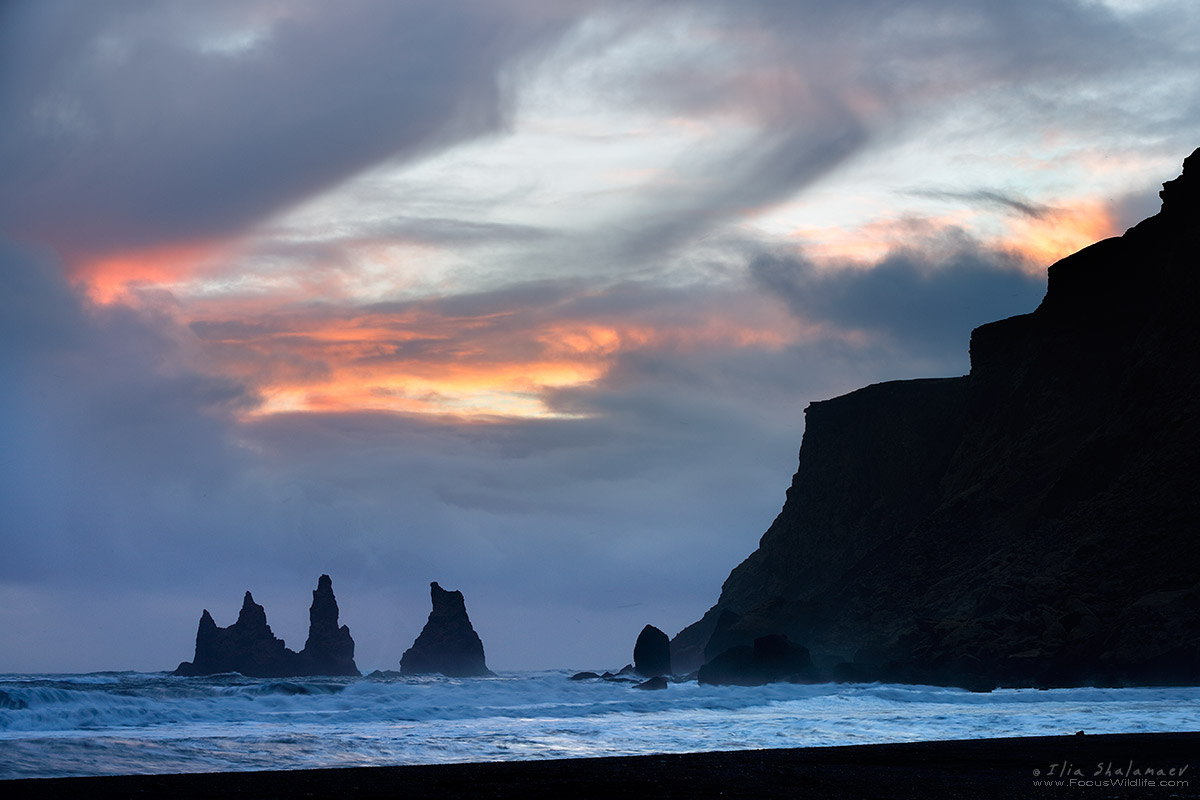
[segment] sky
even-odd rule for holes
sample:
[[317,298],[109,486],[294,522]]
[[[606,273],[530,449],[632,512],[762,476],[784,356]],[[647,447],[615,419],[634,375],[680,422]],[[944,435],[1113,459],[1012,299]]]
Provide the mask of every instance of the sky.
[[1200,7],[1188,0],[842,0],[649,2],[402,0],[396,2],[17,0],[0,5],[0,456],[0,673],[170,669],[192,656],[201,609],[231,625],[248,588],[292,649],[303,647],[312,588],[328,572],[362,669],[394,669],[429,614],[429,581],[462,591],[493,670],[620,667],[647,622],[672,634],[700,617],[779,511],[796,465],[806,405],[877,381],[966,374],[971,328],[1037,307],[1051,262],[1158,211],[1158,191],[1200,141]]

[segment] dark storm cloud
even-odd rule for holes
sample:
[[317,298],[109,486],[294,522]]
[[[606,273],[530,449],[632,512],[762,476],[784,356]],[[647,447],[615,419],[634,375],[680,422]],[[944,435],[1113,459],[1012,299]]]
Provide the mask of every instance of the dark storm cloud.
[[818,269],[800,253],[770,253],[757,256],[750,263],[751,274],[762,288],[783,300],[797,317],[804,320],[829,322],[841,329],[865,331],[880,337],[885,345],[909,356],[961,352],[972,328],[987,322],[1034,310],[1045,292],[1045,278],[1029,274],[1019,256],[982,246],[960,232],[943,233],[949,240],[932,242],[933,247],[896,250],[878,262],[863,268]]
[[[10,5],[6,15],[0,86],[0,172],[5,178],[0,210],[7,233],[48,241],[72,251],[107,250],[222,236],[239,230],[384,158],[423,154],[502,126],[506,112],[501,73],[508,65],[552,39],[570,21],[551,14],[521,14],[508,2],[288,3],[280,16],[266,3],[176,4],[53,2]],[[261,37],[242,43],[223,40],[248,30]]]

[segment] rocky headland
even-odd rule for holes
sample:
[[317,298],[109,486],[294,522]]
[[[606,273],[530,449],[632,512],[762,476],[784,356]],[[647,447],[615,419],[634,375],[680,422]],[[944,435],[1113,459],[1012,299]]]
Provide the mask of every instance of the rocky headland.
[[197,632],[195,655],[192,661],[181,663],[173,674],[183,676],[195,676],[234,672],[250,677],[277,678],[317,675],[338,676],[356,676],[360,674],[354,662],[354,643],[347,626],[338,626],[338,608],[329,575],[321,575],[310,608],[310,631],[304,650],[298,653],[287,648],[284,641],[275,636],[267,622],[264,607],[256,603],[248,590],[236,623],[224,628],[218,627],[207,609],[203,611]]
[[471,677],[492,675],[485,662],[484,647],[467,614],[462,591],[446,591],[436,582],[431,582],[432,609],[424,627],[412,646],[401,655],[400,670],[402,675],[440,674],[450,677]]
[[1200,682],[1200,545],[1200,327],[1200,153],[1199,149],[1184,162],[1184,175],[1163,185],[1162,211],[1119,236],[1101,241],[1050,266],[1046,297],[1034,312],[976,328],[970,340],[971,373],[957,378],[901,381],[873,385],[808,407],[798,467],[781,512],[751,555],[731,572],[714,607],[671,642],[675,670],[747,664],[743,669],[720,670],[726,683],[763,675],[760,643],[776,635],[811,651],[812,669],[792,650],[799,676],[946,684],[973,687],[1155,684]]

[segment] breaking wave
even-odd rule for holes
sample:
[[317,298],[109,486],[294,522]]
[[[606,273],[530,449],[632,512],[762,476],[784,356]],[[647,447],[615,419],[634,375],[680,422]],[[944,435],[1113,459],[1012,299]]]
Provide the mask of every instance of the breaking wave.
[[1192,711],[1200,700],[1200,688],[1009,690],[979,693],[940,687],[875,684],[771,685],[757,688],[700,686],[694,682],[671,685],[667,691],[637,692],[626,683],[567,680],[567,672],[551,671],[466,679],[385,675],[360,678],[254,679],[232,674],[187,679],[160,673],[101,673],[86,675],[0,675],[0,778],[127,773],[267,769],[520,759],[1074,733],[1080,729],[1095,733],[1200,729],[1200,719]]

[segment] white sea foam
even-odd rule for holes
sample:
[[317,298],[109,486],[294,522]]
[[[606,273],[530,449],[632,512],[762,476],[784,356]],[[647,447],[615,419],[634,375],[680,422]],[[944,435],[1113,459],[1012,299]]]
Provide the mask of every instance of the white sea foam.
[[1200,729],[1200,688],[1000,690],[985,694],[940,687],[867,684],[774,685],[752,688],[674,684],[666,691],[640,692],[623,683],[568,680],[564,672],[537,672],[477,679],[405,678],[259,680],[233,675],[181,679],[163,674],[0,675],[0,778],[125,773],[183,772],[501,760],[1072,733],[1081,729],[1094,733]]

